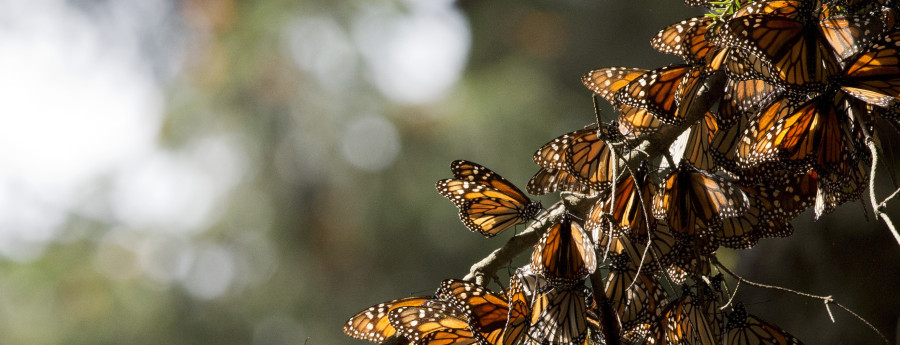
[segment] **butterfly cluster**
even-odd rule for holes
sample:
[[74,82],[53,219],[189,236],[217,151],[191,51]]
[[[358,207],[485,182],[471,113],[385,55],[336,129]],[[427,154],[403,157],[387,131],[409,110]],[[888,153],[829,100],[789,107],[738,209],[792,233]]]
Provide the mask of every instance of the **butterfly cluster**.
[[[567,345],[620,343],[635,344],[800,344],[799,340],[777,326],[748,313],[743,305],[734,301],[721,274],[713,275],[718,248],[749,249],[765,238],[791,236],[791,220],[812,207],[818,217],[859,196],[868,184],[872,157],[866,145],[879,137],[880,123],[899,124],[900,115],[900,29],[894,0],[782,0],[713,2],[685,0],[690,6],[705,6],[717,14],[691,18],[666,27],[650,41],[655,50],[681,57],[685,63],[649,70],[621,66],[589,71],[581,80],[588,89],[617,108],[617,118],[609,123],[598,122],[555,138],[537,150],[532,159],[540,167],[524,189],[535,196],[559,192],[591,202],[585,210],[568,209],[555,217],[513,184],[486,167],[462,159],[451,164],[452,177],[437,182],[437,191],[456,206],[464,226],[488,238],[535,218],[550,223],[532,251],[529,263],[510,274],[509,286],[498,294],[472,282],[447,279],[433,296],[403,298],[373,306],[350,319],[343,331],[353,337],[378,342],[399,335],[413,344],[534,344]],[[621,160],[647,138],[672,127],[687,128],[662,157],[650,157],[635,165]],[[714,102],[699,102],[698,96],[715,74],[726,79]]]

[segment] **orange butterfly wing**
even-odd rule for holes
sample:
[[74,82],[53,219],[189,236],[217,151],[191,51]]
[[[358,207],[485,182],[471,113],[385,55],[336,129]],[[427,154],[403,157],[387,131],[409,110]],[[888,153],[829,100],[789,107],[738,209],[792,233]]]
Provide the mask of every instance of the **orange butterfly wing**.
[[549,230],[544,234],[536,246],[531,259],[531,267],[536,274],[540,274],[550,281],[571,282],[580,281],[587,275],[594,272],[597,265],[595,248],[591,240],[580,225],[571,221],[568,216],[564,216],[560,221],[551,226]]
[[531,201],[526,195],[508,181],[492,171],[473,162],[458,160],[451,163],[451,169],[454,174],[454,178],[437,181],[436,187],[441,195],[451,200],[459,209],[459,215],[462,222],[471,230],[488,237],[494,236],[505,230],[534,217],[541,208],[540,203]]
[[617,91],[622,88],[648,71],[643,69],[622,67],[609,67],[590,71],[582,77],[582,82],[586,87],[612,104],[615,104],[614,96]]
[[402,307],[411,306],[421,306],[431,299],[430,295],[420,297],[409,297],[395,300],[375,305],[353,316],[344,326],[343,330],[345,334],[354,338],[381,343],[387,338],[394,335],[397,331],[391,325],[388,319],[388,313],[392,310]]

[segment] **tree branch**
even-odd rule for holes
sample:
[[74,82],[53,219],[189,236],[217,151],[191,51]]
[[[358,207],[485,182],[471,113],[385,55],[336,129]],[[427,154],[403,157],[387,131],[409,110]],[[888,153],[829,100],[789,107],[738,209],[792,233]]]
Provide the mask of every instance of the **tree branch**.
[[878,160],[878,153],[874,141],[866,132],[866,145],[869,149],[872,155],[872,160],[869,184],[869,196],[874,212],[876,218],[881,218],[885,223],[898,243],[900,245],[900,234],[897,230],[892,221],[886,214],[882,212],[882,207],[885,203],[880,203],[876,201],[875,190],[875,177]]
[[462,279],[476,282],[480,285],[486,285],[496,274],[499,269],[509,264],[514,258],[527,249],[535,245],[540,238],[566,211],[578,214],[584,214],[596,200],[599,196],[588,197],[580,196],[570,193],[563,193],[562,199],[543,212],[522,232],[514,236],[505,244],[471,267],[469,273]]
[[514,236],[505,244],[501,247],[495,250],[483,259],[471,266],[470,271],[463,279],[469,281],[473,280],[480,285],[486,285],[496,274],[497,270],[506,265],[514,258],[526,249],[534,245],[543,234],[564,212],[565,208],[561,201],[553,205],[545,211],[540,213],[538,217],[522,232]]
[[[865,125],[859,125],[864,137],[865,143],[871,154],[872,160],[870,169],[869,184],[869,196],[870,202],[873,208],[875,217],[883,220],[899,245],[900,243],[900,234],[898,232],[891,219],[884,213],[882,211],[886,204],[886,202],[895,196],[896,192],[887,198],[882,203],[877,202],[875,191],[875,181],[879,155],[878,154],[876,144]],[[850,116],[854,117],[857,123],[862,124],[864,123],[854,115],[854,112],[849,112]]]

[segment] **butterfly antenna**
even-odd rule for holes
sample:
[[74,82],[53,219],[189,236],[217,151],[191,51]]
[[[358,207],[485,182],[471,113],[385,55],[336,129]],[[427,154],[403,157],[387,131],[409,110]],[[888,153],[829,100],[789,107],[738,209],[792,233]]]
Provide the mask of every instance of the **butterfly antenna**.
[[501,292],[505,290],[505,288],[503,284],[501,279],[495,274],[493,277],[494,282],[500,287],[500,290]]

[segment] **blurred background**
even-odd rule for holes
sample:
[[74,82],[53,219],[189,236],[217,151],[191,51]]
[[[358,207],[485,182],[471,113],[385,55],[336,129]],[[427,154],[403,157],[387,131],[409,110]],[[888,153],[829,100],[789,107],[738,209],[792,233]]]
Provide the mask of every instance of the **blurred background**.
[[[590,96],[578,78],[591,69],[612,66],[656,68],[679,60],[653,51],[648,40],[663,26],[703,13],[676,0],[526,0],[458,1],[440,0],[298,1],[172,0],[116,1],[95,0],[0,0],[0,299],[0,344],[366,344],[341,334],[343,323],[352,315],[376,303],[406,296],[431,294],[444,278],[462,278],[472,264],[512,237],[512,231],[488,240],[463,228],[451,203],[434,191],[434,181],[450,176],[449,162],[460,157],[485,164],[522,186],[537,169],[530,155],[550,139],[595,121]],[[788,239],[763,240],[754,251],[723,251],[722,258],[748,279],[834,297],[895,338],[900,306],[900,246],[858,201],[814,223],[809,212],[795,221],[796,234]],[[859,322],[834,307],[833,325],[822,302],[744,285],[738,294],[752,312],[779,324],[809,344],[878,343],[878,338]],[[886,169],[878,189],[882,197],[893,189]],[[900,218],[896,201],[887,212]]]

